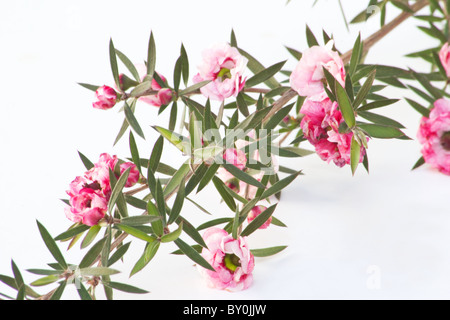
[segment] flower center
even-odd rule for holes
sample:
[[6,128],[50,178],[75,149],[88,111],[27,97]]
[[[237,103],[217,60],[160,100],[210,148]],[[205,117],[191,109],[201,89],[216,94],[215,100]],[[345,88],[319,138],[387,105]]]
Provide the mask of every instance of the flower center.
[[450,131],[446,132],[441,136],[440,142],[442,146],[445,150],[450,151]]
[[224,259],[225,267],[228,269],[233,273],[235,272],[237,268],[241,266],[239,257],[234,254],[226,254]]
[[229,79],[231,78],[231,74],[230,69],[226,68],[222,68],[217,75],[217,76],[220,80]]

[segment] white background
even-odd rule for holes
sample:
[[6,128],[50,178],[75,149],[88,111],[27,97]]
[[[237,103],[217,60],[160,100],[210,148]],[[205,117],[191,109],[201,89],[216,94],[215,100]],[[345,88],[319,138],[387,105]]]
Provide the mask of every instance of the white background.
[[[285,49],[285,45],[302,51],[306,48],[305,23],[319,36],[323,28],[335,37],[337,47],[344,52],[351,48],[359,31],[365,38],[379,28],[378,18],[346,30],[337,1],[322,0],[312,9],[313,1],[294,0],[287,6],[283,0],[214,1],[210,0],[182,1],[69,1],[20,0],[0,3],[0,90],[1,94],[0,137],[0,273],[11,275],[11,258],[23,270],[30,268],[44,268],[52,259],[40,237],[36,224],[37,219],[55,236],[68,228],[72,223],[65,218],[61,201],[71,180],[85,170],[77,154],[78,149],[94,161],[102,151],[126,158],[129,154],[126,136],[116,147],[112,145],[123,119],[117,108],[106,112],[92,109],[93,94],[76,83],[112,84],[108,53],[108,40],[113,39],[116,46],[137,64],[145,59],[149,33],[153,30],[157,46],[157,70],[172,81],[172,70],[183,41],[190,59],[192,77],[203,49],[217,42],[228,41],[231,29],[235,30],[239,45],[267,66],[289,58],[285,68],[292,68],[295,62]],[[141,296],[116,293],[118,299],[450,299],[450,212],[448,208],[450,185],[447,177],[425,167],[413,172],[411,168],[420,155],[420,146],[417,141],[389,141],[373,140],[369,148],[371,171],[369,175],[361,168],[353,178],[348,167],[341,169],[323,162],[315,155],[306,158],[283,161],[284,165],[303,170],[305,174],[286,189],[275,215],[290,228],[273,227],[256,233],[250,239],[252,248],[287,244],[289,248],[273,258],[257,259],[252,288],[238,293],[228,293],[207,288],[189,259],[168,254],[176,248],[171,245],[163,246],[155,258],[143,272],[128,280],[128,274],[142,251],[143,243],[134,242],[123,265],[114,265],[124,272],[113,279],[141,287],[152,292]],[[409,20],[375,46],[366,62],[408,67],[427,72],[427,66],[419,61],[405,58],[404,54],[438,45],[415,28],[417,21]],[[167,125],[167,111],[158,119],[157,108],[139,104],[137,113],[148,140],[137,139],[142,156],[148,156],[157,136],[149,125]],[[391,106],[385,113],[404,123],[408,135],[415,138],[420,116],[403,101]],[[231,216],[225,205],[207,189],[195,198],[216,217]],[[188,204],[182,213],[196,225],[210,218]],[[348,19],[355,16],[369,1],[343,1]],[[175,149],[167,147],[163,162],[176,166],[182,161]],[[76,247],[67,253],[68,262],[77,263],[84,254]],[[411,93],[389,88],[383,92],[389,97],[400,98]],[[64,295],[65,299],[79,298],[71,286]],[[35,280],[35,276],[23,271],[26,283]],[[395,10],[388,15],[389,19],[399,12]],[[50,287],[36,290],[44,294]],[[1,287],[0,292],[13,293]],[[97,296],[103,297],[100,287]]]

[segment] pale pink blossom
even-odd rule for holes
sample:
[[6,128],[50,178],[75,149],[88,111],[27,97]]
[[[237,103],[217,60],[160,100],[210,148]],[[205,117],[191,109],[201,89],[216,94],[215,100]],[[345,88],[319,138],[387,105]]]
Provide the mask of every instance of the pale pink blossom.
[[[252,209],[249,213],[247,217],[247,221],[250,223],[251,222],[258,216],[268,208],[262,205],[258,205],[253,208]],[[272,221],[272,216],[270,216],[268,220],[262,225],[258,228],[261,229],[265,229],[269,227]]]
[[97,100],[93,103],[93,107],[97,109],[106,110],[111,108],[115,106],[117,98],[117,94],[115,90],[112,88],[108,86],[102,86],[97,89],[95,93],[96,99]]
[[252,274],[254,267],[254,257],[249,249],[246,236],[235,239],[223,229],[214,227],[205,231],[203,238],[208,248],[203,248],[201,254],[206,261],[213,267],[215,271],[209,270],[198,265],[198,269],[204,278],[208,286],[222,290],[233,291],[238,291],[248,289],[254,280]]
[[223,159],[225,160],[225,163],[231,164],[235,166],[240,170],[244,170],[245,167],[247,162],[247,158],[246,155],[244,151],[232,148],[228,148],[230,149],[226,149],[223,155]]
[[439,56],[441,63],[443,66],[446,72],[447,77],[449,77],[450,79],[450,46],[448,42],[446,42],[442,47],[439,53]]
[[332,50],[333,42],[331,41],[325,46],[314,46],[304,51],[302,57],[294,69],[290,77],[290,82],[291,88],[295,90],[301,96],[307,97],[319,101],[327,97],[324,87],[324,83],[326,80],[323,68],[327,69],[341,85],[345,86],[345,71],[344,64],[338,53]]
[[231,96],[236,97],[237,95],[244,87],[246,78],[243,76],[248,60],[240,54],[238,50],[226,43],[221,44],[217,44],[203,52],[202,56],[203,60],[199,66],[199,73],[193,77],[193,82],[197,83],[210,80],[211,82],[200,89],[203,95],[210,98],[210,99],[222,101]]
[[450,101],[446,99],[439,99],[434,104],[434,106],[429,115],[429,117],[423,117],[420,124],[419,131],[417,136],[419,141],[423,146],[421,151],[423,155],[425,162],[436,168],[441,172],[450,176]]

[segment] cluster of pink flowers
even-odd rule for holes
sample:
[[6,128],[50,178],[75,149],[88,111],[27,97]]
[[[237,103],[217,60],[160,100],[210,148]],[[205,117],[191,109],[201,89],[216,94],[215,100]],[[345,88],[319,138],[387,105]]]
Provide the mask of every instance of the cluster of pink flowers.
[[199,73],[193,77],[193,82],[197,83],[210,80],[211,82],[200,89],[203,94],[210,99],[222,101],[229,97],[233,96],[236,97],[237,95],[244,87],[246,78],[242,77],[248,62],[246,58],[242,56],[236,48],[232,47],[226,43],[222,44],[218,44],[204,51],[202,63],[198,66]]
[[423,145],[422,152],[425,162],[436,168],[441,172],[450,176],[450,101],[445,99],[439,99],[434,104],[434,106],[428,117],[423,117],[421,120],[419,131],[417,136],[420,143]]
[[[70,205],[65,208],[66,217],[73,222],[80,223],[90,226],[97,225],[101,219],[103,219],[108,209],[107,207],[111,192],[110,175],[109,170],[113,171],[118,163],[119,159],[115,156],[104,153],[100,155],[99,161],[95,164],[93,168],[86,172],[81,176],[76,177],[71,183],[67,192],[70,198]],[[131,168],[125,187],[130,187],[136,184],[140,177],[139,172],[134,164],[130,162],[124,162],[119,165],[120,170],[120,174]]]
[[[338,167],[342,167],[350,163],[351,145],[353,134],[352,132],[344,133],[339,133],[340,124],[344,121],[338,103],[331,101],[326,93],[324,85],[326,81],[323,68],[327,69],[341,85],[345,85],[345,71],[344,64],[338,53],[332,50],[332,41],[324,47],[314,46],[305,51],[302,57],[292,73],[290,79],[291,86],[299,95],[307,97],[300,111],[304,116],[300,125],[303,131],[305,137],[315,148],[316,152],[322,160],[329,162],[333,161]],[[365,150],[362,146],[360,163],[364,160]]]
[[207,248],[203,248],[201,253],[203,257],[216,271],[208,270],[198,265],[198,270],[203,276],[209,286],[214,288],[231,291],[238,291],[248,289],[253,281],[252,272],[254,268],[254,257],[250,251],[246,237],[241,237],[235,239],[223,229],[213,227],[206,230],[203,235]]

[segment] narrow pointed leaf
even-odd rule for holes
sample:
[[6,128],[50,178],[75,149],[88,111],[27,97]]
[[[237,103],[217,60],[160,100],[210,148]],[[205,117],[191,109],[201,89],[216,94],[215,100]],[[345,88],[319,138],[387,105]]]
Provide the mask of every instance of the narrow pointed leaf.
[[48,249],[55,259],[63,269],[67,268],[67,264],[63,256],[56,243],[45,227],[38,221],[37,220],[37,224],[42,238]]

